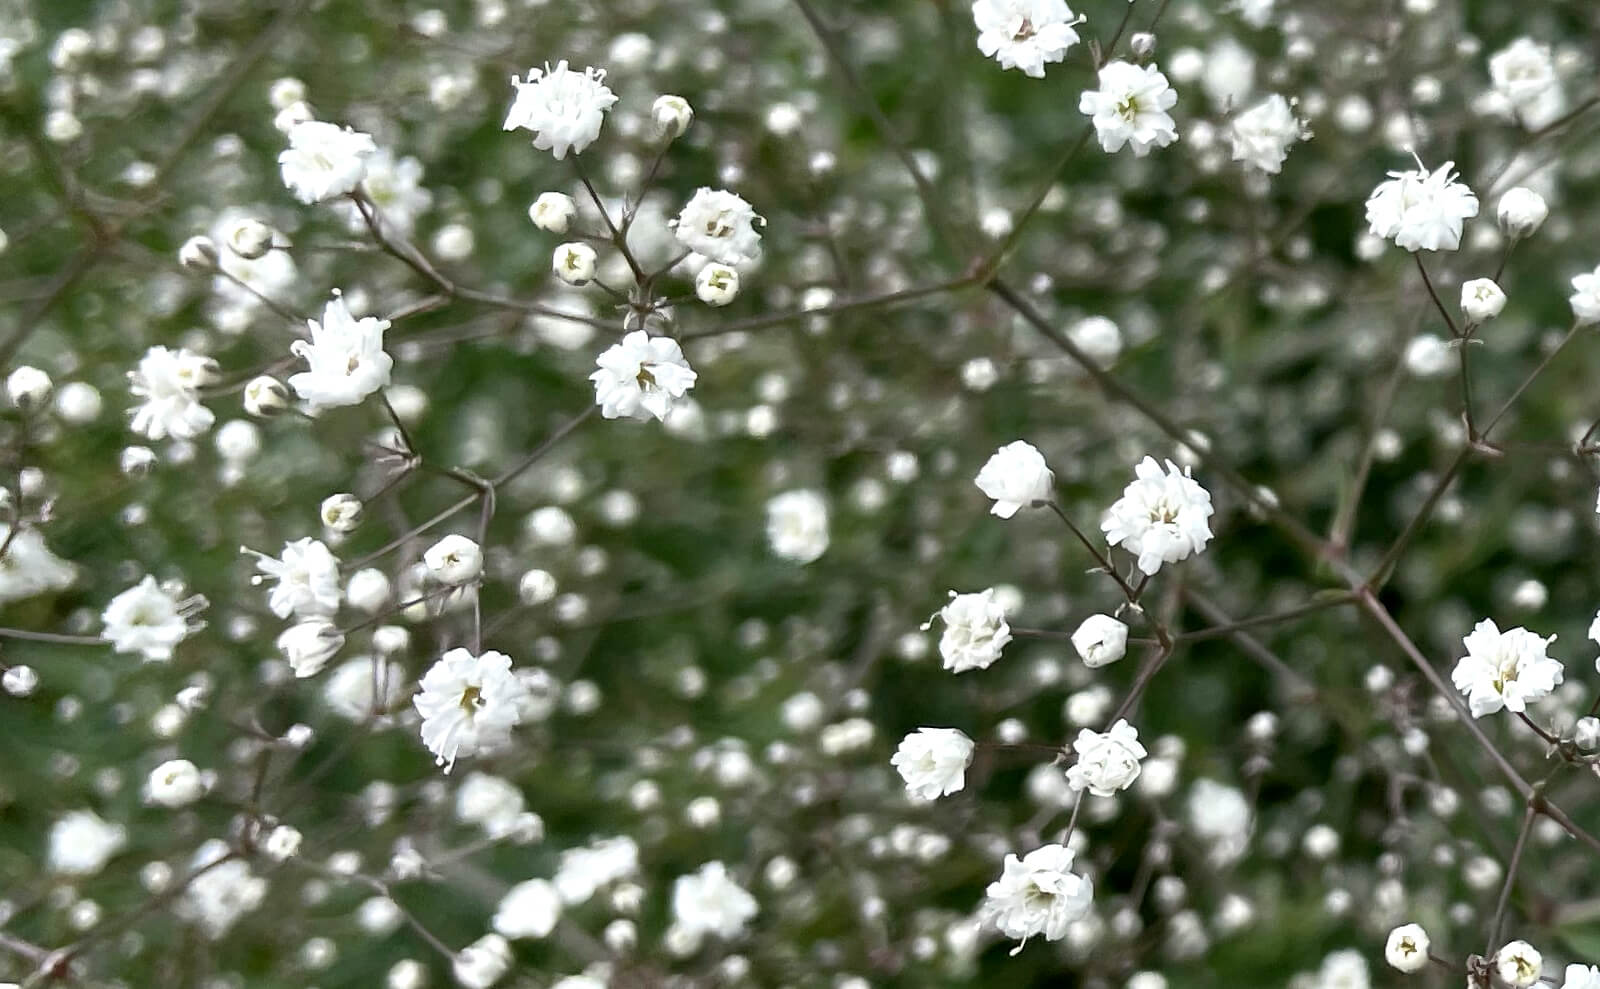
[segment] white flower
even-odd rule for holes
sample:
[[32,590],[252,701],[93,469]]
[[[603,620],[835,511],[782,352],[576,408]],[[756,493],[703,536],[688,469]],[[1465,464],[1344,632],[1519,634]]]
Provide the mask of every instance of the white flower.
[[214,414],[199,402],[198,389],[210,381],[214,371],[214,364],[209,359],[185,349],[173,351],[163,346],[154,346],[148,350],[134,371],[129,372],[131,394],[144,400],[142,405],[134,409],[130,429],[154,441],[170,436],[180,439],[192,439],[208,429],[214,421]]
[[1592,272],[1578,275],[1570,281],[1574,291],[1569,300],[1576,321],[1581,325],[1585,325],[1600,322],[1600,266]]
[[1004,519],[1010,519],[1020,508],[1050,501],[1054,476],[1041,453],[1026,441],[1018,440],[999,448],[978,472],[974,482],[984,495],[995,500],[990,513]]
[[760,234],[755,228],[756,224],[764,224],[766,220],[754,213],[752,205],[733,192],[700,187],[670,224],[677,239],[682,246],[713,261],[735,266],[752,262],[760,256]]
[[1061,62],[1069,48],[1080,40],[1074,27],[1084,19],[1075,15],[1063,0],[974,0],[971,10],[977,31],[977,46],[984,55],[996,59],[1003,69],[1019,69],[1032,78],[1043,78],[1045,64]]
[[1501,632],[1492,620],[1484,619],[1463,640],[1467,653],[1453,669],[1452,682],[1467,698],[1471,715],[1476,718],[1504,709],[1513,712],[1524,712],[1528,703],[1546,697],[1564,678],[1562,663],[1546,655],[1547,646],[1556,636],[1542,637],[1520,627]]
[[974,742],[958,729],[922,727],[903,738],[891,760],[891,765],[898,771],[911,795],[921,801],[932,801],[941,796],[960,791],[964,785],[964,775],[973,758]]
[[1111,616],[1103,614],[1094,614],[1085,619],[1071,636],[1071,642],[1085,665],[1090,668],[1098,668],[1120,660],[1125,654],[1129,630],[1127,625]]
[[271,860],[281,862],[292,858],[299,853],[303,840],[303,834],[297,829],[288,825],[279,825],[269,832],[262,843],[262,852]]
[[1565,968],[1564,979],[1560,989],[1600,989],[1600,967],[1577,964],[1570,964]]
[[729,266],[713,262],[702,267],[695,280],[696,295],[699,300],[713,307],[725,306],[733,301],[739,292],[740,284],[738,270]]
[[491,924],[495,932],[509,939],[536,939],[546,937],[556,926],[562,911],[562,902],[553,884],[543,879],[532,879],[514,885],[500,900]]
[[53,388],[53,384],[48,374],[35,367],[24,365],[18,367],[7,376],[5,383],[7,397],[13,406],[25,412],[33,411],[43,406],[50,396]]
[[1080,112],[1091,117],[1101,146],[1107,152],[1115,152],[1130,144],[1135,155],[1141,157],[1154,148],[1167,146],[1178,140],[1175,122],[1167,112],[1175,105],[1177,98],[1166,77],[1152,65],[1141,67],[1116,59],[1101,67],[1098,74],[1099,89],[1082,92],[1079,104]]
[[499,934],[489,933],[461,950],[453,962],[452,975],[466,989],[489,989],[509,971],[513,958],[509,943]]
[[654,132],[658,139],[675,140],[684,134],[694,119],[694,113],[690,104],[682,97],[669,94],[658,96],[652,105],[651,113]]
[[1015,853],[1005,856],[1002,875],[986,888],[986,898],[980,909],[981,917],[1004,935],[1022,941],[1011,953],[1019,953],[1030,936],[1041,935],[1051,941],[1062,939],[1071,924],[1089,914],[1093,898],[1093,885],[1089,879],[1070,871],[1074,857],[1073,851],[1060,844],[1050,844],[1034,850],[1019,860]]
[[625,335],[621,341],[601,353],[597,359],[597,370],[589,376],[595,387],[596,403],[606,419],[624,418],[665,420],[678,399],[682,399],[695,384],[697,376],[684,357],[677,341],[665,336],[652,337],[646,331],[637,330]]
[[767,523],[766,531],[769,547],[776,556],[801,564],[807,564],[816,560],[827,550],[830,540],[828,504],[822,494],[811,489],[797,489],[778,494],[768,501],[766,508]]
[[55,555],[48,547],[41,532],[37,528],[23,527],[12,539],[11,526],[0,522],[0,544],[9,541],[5,554],[0,557],[0,605],[23,599],[53,590],[64,590],[75,582],[77,570],[72,564]]
[[83,810],[67,813],[57,820],[50,830],[47,855],[49,867],[53,872],[74,876],[91,876],[101,871],[105,865],[126,843],[126,832],[120,825],[108,823],[91,811]]
[[597,262],[597,252],[588,244],[581,242],[570,242],[558,246],[552,254],[552,270],[555,275],[568,284],[576,286],[585,285],[595,277]]
[[[414,230],[417,218],[430,209],[433,201],[432,193],[420,184],[424,170],[418,159],[410,156],[397,160],[388,148],[380,148],[365,161],[366,173],[360,187],[375,208],[374,214],[382,231],[390,238],[409,239]],[[347,226],[354,234],[367,231],[367,223],[360,209],[351,201],[338,204]]]
[[228,230],[226,242],[231,251],[238,256],[247,260],[255,260],[261,258],[272,249],[277,233],[271,226],[252,216],[241,216]]
[[1390,178],[1376,187],[1366,203],[1366,217],[1372,234],[1382,239],[1393,239],[1396,245],[1410,251],[1458,250],[1464,220],[1477,215],[1480,203],[1469,187],[1455,180],[1454,162],[1446,162],[1431,173],[1420,166],[1415,170],[1389,173]]
[[104,637],[110,641],[116,653],[139,653],[146,662],[171,660],[175,646],[191,632],[184,605],[160,587],[154,576],[146,575],[140,583],[114,597],[103,612]]
[[206,784],[198,768],[190,760],[178,759],[165,762],[155,768],[150,774],[147,781],[147,792],[151,802],[169,808],[175,808],[185,806],[198,800],[206,792]]
[[1101,733],[1086,729],[1080,731],[1073,746],[1077,761],[1065,771],[1068,784],[1075,792],[1087,789],[1095,796],[1107,797],[1131,786],[1140,774],[1140,762],[1148,753],[1138,740],[1137,730],[1124,719],[1119,719],[1107,732]]
[[1368,965],[1360,950],[1346,949],[1332,952],[1325,957],[1315,980],[1316,989],[1370,989],[1371,984]]
[[604,85],[605,71],[588,67],[581,73],[569,70],[567,61],[561,59],[553,70],[548,66],[530,69],[526,83],[517,76],[512,77],[515,96],[503,126],[504,131],[522,128],[534,132],[533,144],[536,149],[550,151],[557,160],[563,160],[569,151],[579,155],[598,137],[605,113],[617,102],[617,96]]
[[461,647],[446,652],[423,676],[413,703],[423,719],[421,730],[423,743],[436,755],[436,762],[448,773],[458,757],[498,751],[511,745],[511,729],[521,721],[519,706],[528,688],[511,670],[511,658],[493,650],[476,657]]
[[742,933],[748,923],[758,913],[758,904],[752,895],[729,877],[726,867],[720,860],[704,864],[696,873],[680,876],[674,881],[672,897],[672,924],[684,935],[695,942],[708,933],[725,939],[732,939]]
[[639,872],[638,845],[626,835],[594,841],[587,847],[568,849],[561,854],[553,881],[564,904],[574,906],[588,901],[600,887]]
[[1135,468],[1136,479],[1125,488],[1121,497],[1111,506],[1100,526],[1109,542],[1136,556],[1139,569],[1146,575],[1154,575],[1164,563],[1177,562],[1204,550],[1212,536],[1208,522],[1213,510],[1209,493],[1190,477],[1188,468],[1181,470],[1169,460],[1164,471],[1152,457],[1147,456]]
[[370,656],[358,656],[338,666],[323,682],[323,698],[333,712],[348,721],[363,722],[396,709],[403,699],[405,673],[401,669],[388,662],[375,662]]
[[1456,365],[1456,357],[1450,345],[1437,334],[1422,333],[1411,339],[1408,343],[1403,355],[1403,363],[1409,373],[1420,378],[1438,377],[1451,373]]
[[482,571],[483,557],[482,550],[476,542],[458,534],[451,534],[444,537],[423,553],[423,562],[432,576],[443,583],[454,585],[467,583],[477,578]]
[[262,572],[251,579],[256,586],[270,579],[277,582],[269,593],[268,606],[279,618],[287,618],[292,614],[310,617],[333,615],[338,611],[342,593],[339,580],[337,559],[322,542],[308,537],[285,543],[281,557],[276,559],[241,546],[241,552],[257,557],[257,568]]
[[203,235],[195,235],[187,239],[179,248],[178,259],[181,266],[194,272],[209,273],[215,271],[218,266],[220,258],[216,244],[211,238]]
[[529,217],[536,227],[544,231],[561,234],[567,233],[572,219],[578,214],[576,204],[571,197],[554,191],[541,193],[528,210]]
[[1511,189],[1502,195],[1497,205],[1497,221],[1502,230],[1509,236],[1519,238],[1531,235],[1541,226],[1548,216],[1548,206],[1542,196],[1530,189],[1518,186]]
[[295,340],[290,345],[291,353],[308,361],[308,370],[291,376],[287,381],[298,395],[316,408],[356,405],[373,393],[389,384],[393,360],[383,349],[383,335],[390,321],[372,317],[354,318],[340,294],[325,305],[322,321],[308,320],[311,341]]
[[1551,49],[1523,36],[1489,58],[1488,68],[1494,92],[1504,99],[1521,123],[1529,129],[1537,129],[1551,123],[1565,111],[1566,104]]
[[489,836],[501,836],[511,832],[518,817],[524,812],[525,803],[521,790],[504,778],[480,772],[469,773],[457,792],[455,808],[456,817],[464,823],[479,824]]
[[1538,981],[1542,970],[1542,954],[1525,941],[1517,940],[1506,944],[1497,951],[1493,959],[1496,973],[1503,982],[1517,989],[1526,989]]
[[319,515],[325,527],[335,532],[347,534],[358,528],[364,513],[364,506],[361,500],[351,493],[337,493],[324,499],[319,507]]
[[267,880],[253,874],[248,864],[236,858],[223,861],[230,852],[227,844],[219,839],[211,839],[202,844],[190,861],[190,870],[195,874],[174,909],[179,916],[197,925],[208,939],[215,940],[222,938],[241,916],[259,907],[267,892]]
[[301,203],[312,204],[350,193],[359,186],[366,174],[368,157],[378,151],[371,135],[323,121],[307,120],[294,125],[288,132],[290,146],[280,154],[278,159],[285,185]]
[[1288,100],[1280,94],[1273,94],[1234,118],[1229,131],[1232,147],[1232,159],[1270,174],[1277,174],[1281,169],[1291,145],[1302,138],[1302,124],[1295,115]]
[[936,615],[945,625],[939,644],[943,668],[954,673],[986,668],[999,659],[1003,649],[1012,639],[1005,609],[997,599],[995,588],[989,588],[980,592],[961,594],[951,591],[950,600]]
[[1237,788],[1203,778],[1196,781],[1190,791],[1186,807],[1188,822],[1194,834],[1211,846],[1221,860],[1232,861],[1243,852],[1252,824],[1252,811],[1244,795]]
[[1502,289],[1491,278],[1478,278],[1462,283],[1460,307],[1469,324],[1479,324],[1494,318],[1500,314],[1506,303],[1506,296]]
[[313,676],[322,670],[326,664],[344,645],[345,637],[331,622],[324,618],[312,618],[290,626],[277,637],[276,646],[289,664],[295,676],[301,678]]
[[1420,971],[1427,965],[1430,940],[1424,928],[1416,923],[1395,927],[1389,934],[1385,949],[1385,959],[1390,966],[1403,973],[1410,974]]
[[244,390],[242,403],[246,412],[254,417],[265,418],[273,416],[287,408],[289,403],[287,388],[276,379],[267,375],[261,375],[248,382]]

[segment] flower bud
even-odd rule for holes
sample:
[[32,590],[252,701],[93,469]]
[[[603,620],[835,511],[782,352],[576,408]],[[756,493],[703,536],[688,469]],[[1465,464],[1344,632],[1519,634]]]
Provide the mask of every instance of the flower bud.
[[1140,58],[1147,58],[1155,52],[1157,45],[1157,38],[1155,34],[1150,32],[1135,32],[1129,40],[1130,49],[1134,55]]
[[583,286],[595,277],[597,258],[595,250],[588,245],[580,242],[571,242],[559,246],[554,252],[552,266],[554,273],[566,283],[576,286]]
[[1474,325],[1486,322],[1499,315],[1506,303],[1506,294],[1491,278],[1478,278],[1462,283],[1460,305],[1463,314],[1469,323]]
[[320,507],[320,516],[324,525],[335,532],[346,533],[354,531],[361,523],[364,505],[359,498],[349,493],[339,493],[325,498]]
[[540,195],[528,209],[529,218],[540,230],[560,234],[565,234],[577,211],[576,205],[572,198],[564,194],[556,192],[545,192]]
[[736,269],[719,263],[710,263],[701,269],[696,278],[696,295],[702,302],[715,307],[725,306],[735,299],[739,290],[739,276]]
[[482,550],[475,541],[462,536],[453,534],[444,537],[423,553],[423,562],[432,576],[444,583],[454,585],[466,583],[476,578],[482,570]]
[[1511,189],[1501,196],[1497,206],[1497,220],[1503,232],[1514,238],[1526,237],[1534,233],[1548,217],[1548,207],[1544,199],[1539,194],[1528,188],[1519,186]]
[[166,762],[157,767],[149,776],[147,793],[151,802],[169,808],[177,808],[193,803],[203,795],[206,788],[200,772],[192,762],[180,759]]
[[35,367],[25,365],[17,368],[7,377],[5,385],[8,398],[13,406],[26,413],[30,413],[39,409],[47,402],[52,392],[53,386],[51,379],[45,372]]
[[139,477],[148,474],[157,461],[156,454],[150,448],[142,446],[131,446],[126,448],[120,453],[119,466],[122,473],[131,477]]
[[314,618],[292,625],[278,636],[276,644],[297,678],[311,677],[319,672],[344,644],[346,638],[330,621],[320,618]]
[[654,102],[652,108],[652,119],[657,137],[662,138],[670,142],[682,136],[694,119],[694,112],[689,103],[681,97],[669,94],[658,97]]
[[1575,724],[1573,737],[1576,745],[1586,751],[1593,751],[1600,748],[1600,718],[1590,716],[1579,719]]
[[200,273],[212,273],[217,269],[220,257],[216,244],[208,236],[198,235],[187,239],[180,248],[178,254],[179,263],[188,270]]
[[259,220],[247,217],[236,222],[228,231],[226,240],[231,251],[239,256],[248,260],[259,259],[269,252],[273,246],[275,235],[273,228]]
[[17,665],[6,669],[4,673],[0,675],[0,686],[9,694],[15,697],[26,697],[32,694],[37,687],[39,680],[36,671],[31,667],[24,665]]
[[243,404],[247,413],[258,418],[266,418],[277,414],[289,406],[289,398],[287,390],[283,383],[270,376],[263,375],[251,380],[245,387],[243,395]]

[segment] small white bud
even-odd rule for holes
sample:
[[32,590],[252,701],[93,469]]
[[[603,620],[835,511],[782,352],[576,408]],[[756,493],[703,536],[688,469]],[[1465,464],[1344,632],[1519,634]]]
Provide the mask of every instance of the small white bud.
[[726,306],[736,298],[740,287],[739,274],[735,268],[715,262],[705,265],[696,276],[696,294],[700,301],[714,307]]
[[303,837],[300,831],[289,825],[281,825],[270,831],[262,845],[262,852],[272,860],[281,862],[293,857],[299,852]]
[[1600,718],[1589,716],[1578,719],[1574,727],[1573,738],[1576,745],[1586,751],[1593,751],[1600,748]]
[[338,533],[349,533],[355,530],[362,520],[364,507],[362,501],[351,493],[337,493],[323,500],[320,507],[320,517],[325,526]]
[[284,656],[295,676],[299,678],[310,677],[321,671],[327,663],[343,646],[346,637],[326,618],[311,618],[293,625],[283,631],[276,640],[277,647]]
[[657,138],[669,141],[675,140],[684,134],[694,119],[694,112],[689,103],[681,97],[671,94],[659,96],[654,102],[652,108],[652,118]]
[[157,461],[157,456],[150,448],[142,446],[131,446],[126,448],[121,452],[119,460],[119,469],[126,475],[132,477],[144,476],[153,468]]
[[1412,923],[1394,928],[1389,935],[1385,950],[1385,959],[1390,966],[1403,973],[1411,974],[1419,971],[1427,965],[1430,940],[1425,930],[1420,925]]
[[163,763],[152,771],[148,779],[148,794],[151,802],[170,808],[182,807],[194,802],[204,795],[206,787],[200,772],[193,763],[187,760],[179,759]]
[[519,582],[518,589],[519,600],[525,605],[532,606],[547,602],[554,598],[558,588],[556,578],[547,571],[540,569],[532,569],[523,574]]
[[246,217],[233,224],[227,233],[226,239],[229,249],[240,257],[251,260],[261,258],[273,248],[275,233],[272,227],[255,218]]
[[1476,278],[1463,283],[1461,290],[1460,307],[1469,324],[1480,324],[1492,319],[1500,314],[1507,301],[1505,293],[1491,278]]
[[200,273],[212,273],[217,269],[220,257],[217,247],[210,237],[199,235],[191,237],[183,243],[178,252],[179,264],[188,270]]
[[1129,628],[1120,621],[1108,615],[1096,614],[1086,619],[1071,636],[1072,644],[1087,667],[1096,668],[1118,661],[1125,655]]
[[366,568],[353,573],[346,583],[345,596],[346,600],[354,609],[374,615],[387,603],[392,587],[387,576],[381,570],[374,568]]
[[1530,236],[1542,225],[1548,216],[1548,207],[1542,196],[1530,189],[1518,186],[1502,195],[1497,205],[1497,220],[1501,228],[1509,237],[1520,238]]
[[20,698],[30,696],[37,688],[39,681],[38,676],[32,667],[25,665],[19,665],[8,668],[0,677],[0,685],[9,695]]
[[583,242],[571,242],[560,245],[554,252],[552,262],[552,270],[562,281],[575,286],[585,285],[594,278],[596,270],[597,254],[593,248]]
[[6,379],[6,389],[8,398],[13,406],[26,413],[30,413],[43,407],[50,397],[53,387],[50,377],[43,371],[35,367],[24,365],[15,369]]
[[297,101],[280,109],[273,118],[273,127],[282,133],[286,134],[299,124],[316,119],[313,109],[304,101]]
[[544,192],[528,208],[529,219],[540,229],[549,232],[560,234],[566,233],[577,211],[576,204],[570,196],[556,192]]
[[1156,34],[1149,32],[1135,32],[1129,40],[1130,49],[1134,55],[1140,58],[1147,58],[1156,51],[1157,41]]
[[251,380],[246,386],[243,393],[243,404],[247,413],[258,418],[266,418],[277,414],[289,406],[289,394],[284,384],[271,376],[263,375]]
[[56,413],[65,421],[76,424],[85,424],[93,421],[100,416],[103,406],[102,396],[95,387],[85,382],[68,382],[57,392],[55,403]]
[[472,581],[481,573],[483,560],[481,547],[473,540],[457,534],[452,534],[441,539],[423,553],[423,561],[429,572],[442,583],[457,585]]

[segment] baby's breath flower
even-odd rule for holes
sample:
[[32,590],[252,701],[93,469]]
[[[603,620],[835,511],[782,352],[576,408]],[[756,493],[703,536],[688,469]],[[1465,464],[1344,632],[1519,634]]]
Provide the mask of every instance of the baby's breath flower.
[[526,83],[514,75],[511,80],[515,95],[503,126],[506,131],[521,128],[534,133],[534,148],[551,152],[555,159],[562,160],[569,153],[580,154],[599,136],[604,114],[617,102],[617,96],[604,84],[605,70],[588,68],[581,73],[569,69],[567,60],[560,60],[552,70],[549,66],[530,69]]

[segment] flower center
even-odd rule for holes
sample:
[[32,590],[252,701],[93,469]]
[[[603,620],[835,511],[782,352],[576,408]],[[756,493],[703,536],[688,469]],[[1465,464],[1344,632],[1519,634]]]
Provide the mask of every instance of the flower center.
[[1130,93],[1115,104],[1115,113],[1125,121],[1131,122],[1140,114],[1141,108],[1138,96]]
[[347,376],[355,373],[360,364],[360,357],[357,355],[352,355],[348,358],[346,370]]
[[636,377],[636,383],[642,389],[650,389],[658,386],[658,382],[651,371],[649,365],[641,364]]
[[459,704],[462,710],[469,715],[475,714],[476,710],[482,707],[483,703],[481,688],[475,685],[469,685],[462,692]]
[[1035,33],[1035,29],[1028,18],[1024,17],[1018,26],[1012,37],[1012,41],[1021,42],[1030,39]]

